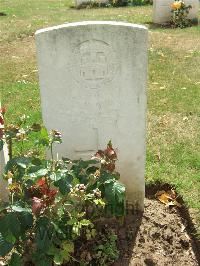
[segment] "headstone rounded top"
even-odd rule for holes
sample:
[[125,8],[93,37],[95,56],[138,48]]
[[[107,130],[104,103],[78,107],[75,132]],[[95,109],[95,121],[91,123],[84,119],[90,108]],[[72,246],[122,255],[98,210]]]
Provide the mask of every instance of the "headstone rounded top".
[[72,159],[89,159],[96,151],[105,147],[107,140],[111,139],[118,151],[119,160],[116,169],[121,173],[122,179],[127,189],[127,199],[132,202],[135,209],[143,210],[144,188],[145,152],[146,112],[147,53],[148,45],[148,31],[145,26],[128,23],[111,21],[87,21],[83,22],[69,23],[40,30],[36,34],[37,54],[41,93],[41,99],[44,123],[48,130],[55,128],[62,132],[63,145],[55,147],[55,154]]
[[118,26],[127,27],[139,30],[143,30],[147,31],[148,30],[146,26],[137,24],[129,23],[125,22],[109,21],[82,21],[84,22],[81,22],[65,23],[57,26],[49,27],[43,29],[37,30],[35,34],[39,34],[51,31],[56,30],[73,27],[82,26],[87,26],[92,25],[90,26],[103,25]]

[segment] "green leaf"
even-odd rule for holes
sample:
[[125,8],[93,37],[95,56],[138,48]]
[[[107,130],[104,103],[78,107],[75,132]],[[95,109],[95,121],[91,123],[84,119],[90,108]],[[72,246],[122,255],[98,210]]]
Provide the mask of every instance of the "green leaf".
[[33,259],[34,265],[41,266],[52,266],[52,259],[48,256],[46,256],[46,254],[40,252],[42,251],[38,250],[33,254],[32,258],[33,256]]
[[54,246],[51,246],[47,252],[45,253],[52,256],[54,256],[54,262],[56,265],[60,265],[63,264],[64,261],[69,261],[70,258],[69,253],[75,252],[74,251],[74,246],[73,242],[68,241],[64,241],[63,243],[62,241],[62,246],[61,250],[59,247],[59,249]]
[[48,169],[44,168],[42,169],[41,169],[34,174],[38,177],[41,177],[47,175],[48,173]]
[[99,206],[105,207],[105,202],[101,199],[95,199],[94,202],[96,205],[101,205]]
[[34,157],[33,156],[31,163],[33,165],[38,166],[42,165],[42,160],[38,158]]
[[29,162],[24,158],[20,158],[17,162],[16,160],[16,164],[22,168],[26,169],[27,166],[30,161]]
[[6,218],[6,216],[2,216],[4,217],[1,217],[0,222],[0,233],[3,233],[9,230],[8,224]]
[[108,204],[112,204],[115,203],[115,196],[114,185],[114,181],[110,182],[105,184],[105,197],[108,203]]
[[41,137],[44,138],[49,138],[48,132],[46,128],[44,127],[43,126],[40,132]]
[[21,224],[21,228],[24,232],[29,229],[33,226],[33,216],[31,212],[23,211],[25,212],[21,212],[19,215],[19,217],[18,217]]
[[59,169],[58,171],[54,172],[52,172],[50,176],[51,180],[56,181],[60,180],[61,178],[65,178],[67,176],[68,170],[64,169],[66,170],[61,170]]
[[16,240],[15,236],[14,236],[10,230],[7,231],[7,232],[3,234],[6,241],[10,243],[15,244]]
[[101,174],[101,178],[100,176],[99,181],[101,183],[106,183],[104,182],[109,183],[116,181],[115,180],[115,175],[112,174],[112,173],[105,171],[104,170]]
[[84,226],[89,226],[91,223],[91,221],[86,219],[82,219],[80,222],[81,225]]
[[37,144],[45,146],[49,146],[49,143],[50,141],[47,129],[43,127],[40,132],[40,135],[39,140],[36,141],[36,145]]
[[59,253],[59,249],[52,245],[51,245],[47,252],[45,253],[48,255],[53,256]]
[[12,232],[12,234],[16,237],[14,238],[19,238],[21,234],[21,228],[20,223],[18,219],[17,214],[13,213],[9,213],[0,219],[0,231],[6,238],[6,232]]
[[44,176],[48,174],[49,171],[48,168],[43,168],[46,166],[42,165],[40,166],[32,166],[28,169],[27,173],[29,177],[34,178],[39,178]]
[[[80,169],[84,169],[88,168],[88,167],[98,163],[100,163],[96,160],[76,160],[72,162],[76,164],[73,166],[76,166],[80,168]],[[92,157],[92,154],[91,155]]]
[[95,166],[90,166],[92,167],[88,167],[86,172],[88,175],[93,174],[97,171],[96,170],[100,169],[99,168]]
[[121,183],[117,181],[116,181],[113,186],[113,191],[114,189],[115,196],[118,202],[121,203],[125,200],[125,186]]
[[0,232],[0,256],[4,257],[6,255],[11,251],[14,245],[12,243],[8,243],[2,235]]
[[73,253],[74,251],[74,246],[73,242],[68,241],[64,241],[63,243],[62,241],[62,248],[59,253],[58,251],[56,255],[55,253],[54,259],[54,263],[57,265],[60,265],[64,263],[62,262],[68,262],[70,259],[70,253]]
[[41,218],[37,220],[36,236],[36,240],[37,248],[43,251],[43,252],[49,250],[50,246],[51,246],[53,234],[54,234],[53,227],[50,222],[50,220],[46,217],[41,217]]
[[62,249],[70,253],[74,252],[74,243],[70,241],[63,241],[62,244]]
[[10,260],[8,265],[11,266],[21,266],[22,264],[21,259],[19,254],[15,253],[13,253]]
[[5,167],[5,172],[8,172],[9,170],[13,170],[12,169],[16,164],[16,159],[14,158],[15,159],[10,159],[7,163]]
[[69,193],[71,189],[72,185],[73,177],[71,174],[66,174],[66,175],[57,181],[54,182],[54,185],[59,188],[60,193],[63,195],[65,195]]
[[113,204],[122,203],[125,199],[125,186],[119,182],[117,181],[113,181],[115,182],[110,182],[106,184],[105,185],[105,196],[108,203]]
[[11,159],[8,163],[10,162],[10,164],[15,165],[21,166],[20,167],[25,169],[30,163],[31,162],[31,158],[23,157],[18,157]]
[[124,216],[125,212],[125,189],[124,185],[117,181],[112,182],[107,184],[105,184],[105,196],[107,203],[105,207],[105,211],[106,215],[110,216]]
[[[5,172],[12,171],[14,167],[15,169],[15,177],[16,181],[18,181],[22,179],[25,173],[25,171],[29,164],[31,160],[31,158],[19,157],[15,157],[17,158],[14,158],[8,161],[5,168]],[[16,170],[17,167],[17,172]]]
[[10,213],[5,216],[7,216],[7,220],[9,227],[10,230],[16,238],[19,238],[21,234],[21,226],[17,216],[15,213]]
[[16,212],[30,212],[31,210],[31,209],[20,207],[22,206],[15,205],[10,206],[12,207],[12,211],[13,210]]
[[54,262],[56,265],[60,265],[64,263],[63,262],[64,259],[61,253],[56,253],[58,254],[55,254],[54,258]]
[[79,221],[75,218],[71,218],[68,222],[67,220],[67,225],[73,225],[77,223]]

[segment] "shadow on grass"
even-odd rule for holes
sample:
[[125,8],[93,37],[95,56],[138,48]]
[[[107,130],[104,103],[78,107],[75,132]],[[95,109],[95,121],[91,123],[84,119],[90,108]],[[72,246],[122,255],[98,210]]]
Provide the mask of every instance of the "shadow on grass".
[[[156,29],[176,29],[170,24],[172,23],[168,23],[160,24],[154,23],[151,21],[146,22],[145,23],[148,27],[148,28],[153,30]],[[185,28],[197,27],[199,26],[198,21],[195,21],[191,22],[191,25]],[[185,29],[184,27],[183,29]]]
[[144,23],[149,26],[148,27],[148,28],[153,30],[156,29],[172,29],[171,24],[170,23],[160,24],[154,23],[151,21]]

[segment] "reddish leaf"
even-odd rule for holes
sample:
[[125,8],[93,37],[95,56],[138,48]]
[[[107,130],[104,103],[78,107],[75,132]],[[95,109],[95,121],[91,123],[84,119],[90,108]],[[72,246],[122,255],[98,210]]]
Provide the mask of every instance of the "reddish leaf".
[[117,158],[117,157],[116,153],[114,149],[108,146],[106,150],[104,152],[106,157],[108,157],[109,159],[113,159],[112,160]]
[[36,184],[38,186],[42,186],[46,185],[46,179],[44,178],[42,178],[38,180]]
[[0,125],[4,125],[4,121],[3,116],[0,115]]

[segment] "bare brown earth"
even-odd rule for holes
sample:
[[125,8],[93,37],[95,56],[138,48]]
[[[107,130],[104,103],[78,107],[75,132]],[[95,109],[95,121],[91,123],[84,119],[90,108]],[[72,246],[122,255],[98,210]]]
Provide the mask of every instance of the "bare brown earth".
[[153,191],[145,198],[145,209],[143,215],[135,214],[128,214],[126,220],[126,226],[119,229],[119,245],[121,252],[121,257],[118,262],[114,263],[113,266],[160,266],[196,266],[200,265],[200,247],[198,239],[195,238],[195,229],[189,217],[188,210],[184,207],[168,207],[156,200]]

